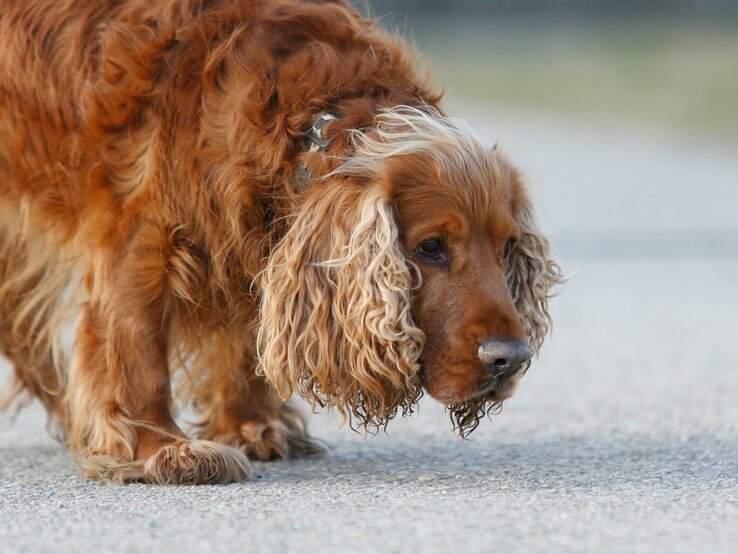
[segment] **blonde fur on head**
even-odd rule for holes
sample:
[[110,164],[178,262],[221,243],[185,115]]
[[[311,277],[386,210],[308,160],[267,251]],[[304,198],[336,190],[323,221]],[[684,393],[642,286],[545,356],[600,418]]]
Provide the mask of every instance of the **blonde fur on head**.
[[408,413],[422,392],[418,382],[419,360],[425,336],[413,323],[410,312],[410,293],[417,281],[400,249],[390,201],[377,185],[362,190],[345,183],[326,182],[307,202],[270,258],[262,282],[261,322],[258,339],[260,368],[285,399],[295,390],[314,404],[335,407],[344,417],[354,418],[364,426],[384,425],[399,410]]
[[355,153],[341,164],[331,175],[375,176],[381,173],[381,164],[389,159],[414,154],[425,154],[432,158],[439,168],[447,167],[464,168],[471,173],[484,173],[485,170],[471,165],[480,163],[487,158],[485,148],[466,121],[461,119],[443,116],[438,110],[431,106],[423,104],[419,107],[404,105],[381,109],[375,117],[373,129],[354,129],[350,131],[350,140]]

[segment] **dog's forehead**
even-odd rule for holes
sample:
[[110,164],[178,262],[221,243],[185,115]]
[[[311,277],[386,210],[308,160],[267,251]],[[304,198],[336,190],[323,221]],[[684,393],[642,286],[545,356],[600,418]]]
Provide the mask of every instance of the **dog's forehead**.
[[481,220],[486,220],[497,215],[501,210],[506,211],[511,209],[516,178],[513,169],[504,158],[491,149],[478,152],[479,159],[471,163],[467,159],[455,166],[451,166],[442,176],[442,186],[449,188],[451,196],[456,200],[457,208],[465,211]]
[[508,163],[506,159],[493,150],[480,148],[477,152],[471,153],[466,157],[456,156],[438,156],[433,153],[425,153],[410,159],[398,159],[392,172],[393,190],[402,198],[403,202],[422,206],[427,212],[455,212],[469,220],[484,222],[498,218],[501,214],[512,210],[515,195],[520,187],[517,171]]

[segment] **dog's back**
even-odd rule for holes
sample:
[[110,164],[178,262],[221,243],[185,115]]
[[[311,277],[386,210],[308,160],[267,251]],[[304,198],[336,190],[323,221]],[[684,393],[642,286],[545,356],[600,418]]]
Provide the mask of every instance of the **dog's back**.
[[[22,200],[31,200],[37,218],[48,223],[53,221],[58,236],[65,235],[58,226],[66,226],[69,234],[90,209],[91,192],[103,193],[112,183],[106,182],[107,172],[117,161],[106,151],[112,136],[135,130],[145,97],[149,97],[160,74],[161,56],[173,39],[174,28],[162,34],[154,17],[157,3],[101,0],[80,0],[65,2],[50,0],[1,0],[0,12],[0,201],[14,212]],[[100,203],[116,201],[110,197],[98,199]],[[121,33],[121,21],[125,21],[125,30]]]

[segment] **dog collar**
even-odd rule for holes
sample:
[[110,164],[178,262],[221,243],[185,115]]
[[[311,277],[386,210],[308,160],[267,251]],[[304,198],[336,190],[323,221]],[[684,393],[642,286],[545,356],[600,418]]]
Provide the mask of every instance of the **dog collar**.
[[336,115],[326,112],[322,112],[316,116],[311,127],[306,134],[307,137],[311,143],[308,151],[313,152],[324,151],[331,144],[325,136],[325,128],[328,123],[338,119]]
[[[325,134],[326,127],[330,122],[339,119],[336,115],[326,112],[322,112],[315,117],[309,130],[304,133],[310,143],[307,151],[312,153],[317,152],[324,152],[330,143]],[[293,188],[298,191],[303,191],[309,187],[311,179],[311,174],[309,169],[303,162],[297,161],[291,179],[291,183]]]

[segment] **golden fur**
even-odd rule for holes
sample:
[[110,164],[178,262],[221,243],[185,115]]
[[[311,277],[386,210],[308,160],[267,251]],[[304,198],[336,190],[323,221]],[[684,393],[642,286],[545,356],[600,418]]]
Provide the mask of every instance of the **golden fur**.
[[[523,371],[503,382],[489,380],[476,354],[479,341],[489,336],[526,340],[537,352],[550,325],[548,294],[561,277],[537,224],[517,171],[497,152],[476,139],[465,123],[441,115],[439,98],[416,73],[411,48],[363,19],[345,1],[269,0],[0,0],[0,350],[13,362],[16,379],[3,400],[5,407],[20,403],[23,390],[43,402],[86,477],[116,482],[221,483],[248,477],[248,456],[264,459],[305,455],[317,451],[298,412],[284,401],[294,392],[363,426],[385,425],[398,411],[409,414],[424,390],[448,405],[462,434],[475,428],[481,416],[509,396]],[[199,415],[196,440],[188,439],[173,419],[173,397],[192,400]],[[416,246],[431,237],[442,237],[448,247],[448,264],[423,264]],[[328,149],[312,151],[306,131],[320,112],[339,116],[327,127]],[[74,328],[73,347],[65,348],[63,334]]]

